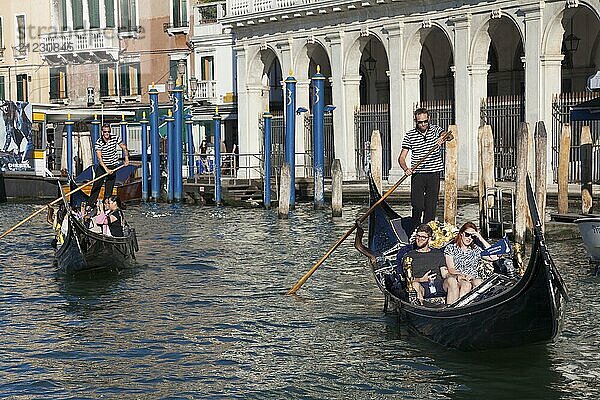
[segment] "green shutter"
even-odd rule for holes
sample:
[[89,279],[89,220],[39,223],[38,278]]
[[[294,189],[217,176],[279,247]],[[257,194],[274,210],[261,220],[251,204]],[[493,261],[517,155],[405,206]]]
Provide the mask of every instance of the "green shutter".
[[187,24],[187,0],[180,0],[181,4],[181,26],[187,26],[190,24]]
[[73,27],[75,30],[79,29],[83,29],[83,7],[82,0],[73,0],[72,3],[72,9]]
[[28,101],[27,79],[27,75],[25,74],[20,74],[16,76],[17,82],[17,101]]
[[68,0],[61,0],[61,14],[60,12],[61,20],[61,29],[62,31],[66,31],[68,27],[67,24],[67,10],[66,1]]
[[105,7],[106,13],[106,27],[115,27],[115,11],[114,0],[104,0]]
[[5,78],[4,76],[0,76],[0,101],[4,101],[6,99],[5,92]]
[[59,74],[58,69],[59,68],[51,68],[50,71],[50,94],[49,92],[50,99],[57,99],[60,97],[59,94],[59,84],[60,80],[58,75]]
[[179,5],[179,1],[177,0],[173,0],[173,27],[177,27],[180,26],[180,18]]
[[99,4],[99,0],[88,0],[89,17],[90,21],[90,28],[99,28],[100,26],[100,17]]
[[100,97],[105,97],[109,95],[108,92],[108,66],[105,64],[101,64],[100,66],[99,64],[100,92]]
[[3,41],[3,28],[2,23],[3,21],[1,16],[0,18],[0,51],[4,50]]

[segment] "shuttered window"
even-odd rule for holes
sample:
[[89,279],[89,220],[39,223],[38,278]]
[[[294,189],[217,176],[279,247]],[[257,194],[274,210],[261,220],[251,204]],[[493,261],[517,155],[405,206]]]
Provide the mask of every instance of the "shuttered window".
[[89,18],[90,24],[90,28],[99,28],[100,26],[100,19],[99,0],[88,0]]
[[201,60],[201,78],[203,81],[210,80],[214,80],[214,59],[211,55],[206,57],[202,57]]
[[114,0],[104,0],[105,9],[106,15],[106,27],[115,27],[115,7]]
[[66,66],[59,67],[54,67],[50,68],[50,100],[63,99],[67,98],[67,93]]
[[73,26],[74,30],[83,29],[84,25],[83,24],[83,5],[82,0],[72,0],[72,12]]
[[28,101],[28,75],[26,74],[19,74],[16,76],[17,86],[17,101]]
[[116,69],[115,64],[102,64],[99,66],[100,76],[100,97],[117,96],[117,92],[116,87],[117,87],[116,80]]
[[4,76],[0,76],[0,101],[2,101],[6,100],[5,87],[5,78]]
[[137,31],[136,14],[137,16],[137,7],[136,0],[120,0],[120,26],[119,30],[122,32],[133,32]]
[[173,27],[188,27],[187,16],[187,0],[173,0]]
[[119,73],[120,83],[120,92],[121,96],[135,96],[141,94],[140,81],[141,77],[140,66],[140,62],[131,62],[133,63],[121,64]]
[[65,31],[68,29],[67,14],[67,0],[61,0],[60,3],[60,8],[59,12],[60,24],[61,31]]

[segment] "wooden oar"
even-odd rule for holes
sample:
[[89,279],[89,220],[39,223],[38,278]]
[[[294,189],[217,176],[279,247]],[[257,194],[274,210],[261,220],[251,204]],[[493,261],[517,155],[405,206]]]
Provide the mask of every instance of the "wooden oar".
[[[48,207],[53,205],[63,200],[62,196],[58,198],[37,210],[21,221],[9,229],[0,236],[0,240],[6,236],[13,231],[37,215],[44,211]],[[105,173],[90,181],[63,195],[68,196],[79,191],[97,181],[109,175],[109,173]],[[125,166],[123,163],[122,165],[113,170],[112,169],[113,173]]]
[[[368,209],[342,237],[338,240],[334,246],[329,249],[325,254],[287,293],[289,295],[295,294],[297,291],[316,270],[329,256],[356,228],[362,222],[373,212],[375,208],[397,189],[398,186],[404,182],[409,175],[405,173],[379,200]],[[439,137],[443,140],[431,148],[414,166],[411,170],[416,170],[426,159],[446,141],[452,140],[453,136],[450,132],[445,132]]]

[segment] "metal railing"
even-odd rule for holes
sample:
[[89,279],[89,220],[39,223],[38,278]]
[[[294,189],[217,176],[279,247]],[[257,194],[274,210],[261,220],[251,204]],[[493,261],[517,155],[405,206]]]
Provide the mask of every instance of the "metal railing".
[[389,114],[389,104],[366,104],[356,107],[354,114],[355,147],[356,157],[356,173],[358,179],[367,179],[367,166],[370,162],[370,143],[373,130],[379,130],[382,142],[382,171],[383,179],[387,179],[392,166],[391,141],[391,134]]
[[592,137],[592,183],[600,183],[600,121],[571,121],[570,116],[571,108],[579,103],[600,97],[600,93],[596,92],[575,92],[573,93],[562,93],[554,97],[552,105],[552,162],[553,180],[557,183],[560,138],[562,131],[563,124],[569,123],[571,127],[571,138],[569,172],[569,183],[575,183],[580,182],[581,175],[580,150],[581,131],[583,126],[589,126]]
[[[332,113],[325,113],[324,118],[324,169],[323,174],[324,178],[331,178],[332,175],[331,171],[333,162],[335,158],[334,135],[333,117]],[[313,115],[307,112],[304,117],[305,137],[305,146],[304,163],[307,174],[306,176],[310,177],[314,176],[313,161],[313,153],[314,153],[312,124],[313,120]]]
[[524,121],[525,107],[524,97],[520,95],[490,97],[482,99],[480,111],[481,124],[485,124],[490,125],[492,130],[494,139],[495,165],[495,177],[497,181],[514,181],[516,177],[516,142],[517,134],[520,128],[520,124]]

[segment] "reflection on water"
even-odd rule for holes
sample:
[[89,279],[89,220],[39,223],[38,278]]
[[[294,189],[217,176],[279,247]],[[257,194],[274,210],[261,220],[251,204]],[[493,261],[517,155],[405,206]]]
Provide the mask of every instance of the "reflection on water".
[[[599,341],[597,332],[599,279],[591,274],[574,226],[549,235],[549,247],[570,291],[572,301],[568,306],[564,332],[557,343],[499,351],[463,353],[438,347],[408,333],[395,316],[382,314],[383,302],[363,259],[353,248],[350,237],[292,298],[284,293],[344,234],[362,210],[360,206],[346,206],[343,219],[332,220],[327,212],[316,212],[301,203],[289,220],[278,221],[275,211],[148,204],[131,206],[126,213],[138,232],[140,250],[135,268],[119,273],[96,274],[72,280],[57,275],[52,266],[51,231],[39,218],[27,224],[0,242],[0,280],[2,343],[0,347],[0,396],[30,398],[104,397],[153,398],[328,398],[551,399],[598,398],[600,372]],[[0,204],[0,231],[4,231],[34,210],[32,205]],[[461,220],[473,217],[477,207],[470,205],[460,209]]]

